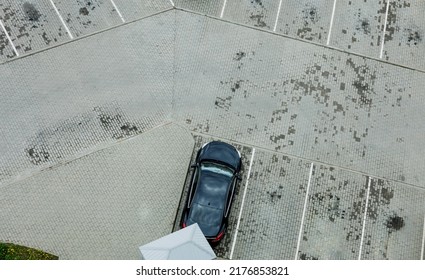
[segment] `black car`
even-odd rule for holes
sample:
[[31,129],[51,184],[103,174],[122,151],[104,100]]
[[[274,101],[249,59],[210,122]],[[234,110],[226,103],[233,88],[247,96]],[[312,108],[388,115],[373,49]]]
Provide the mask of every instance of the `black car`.
[[238,150],[230,144],[218,141],[215,141],[204,144],[197,154],[196,161],[191,167],[194,168],[191,180],[186,204],[183,212],[182,223],[183,228],[192,224],[197,223],[208,241],[213,243],[221,240],[226,229],[230,210],[237,183],[240,179],[241,161],[241,156]]

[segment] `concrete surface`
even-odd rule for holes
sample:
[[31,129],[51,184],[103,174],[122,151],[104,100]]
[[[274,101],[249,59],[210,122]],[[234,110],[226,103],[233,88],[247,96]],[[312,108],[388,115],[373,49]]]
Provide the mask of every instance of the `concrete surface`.
[[[424,74],[422,4],[414,1],[279,1],[194,1],[184,0],[168,1],[45,1],[9,1],[0,3],[0,77],[2,101],[0,105],[0,176],[2,225],[0,240],[39,247],[62,258],[81,259],[136,258],[137,240],[153,239],[177,227],[181,205],[190,173],[187,168],[200,145],[213,138],[235,144],[242,152],[244,168],[225,238],[215,250],[220,259],[419,259],[423,246],[425,206],[424,147]],[[172,203],[159,214],[168,216],[165,224],[142,238],[137,215],[122,202],[138,197],[129,197],[139,182],[154,190],[163,184],[162,177],[151,176],[152,184],[140,175],[122,176],[114,169],[126,171],[138,157],[134,148],[159,161],[152,165],[146,162],[139,166],[153,174],[155,164],[171,167],[173,190],[167,190]],[[99,185],[116,185],[119,181],[126,190],[103,194]],[[95,208],[98,195],[103,195],[112,208]],[[114,255],[104,245],[115,246],[125,240],[129,242]],[[111,148],[112,156],[118,150],[126,156],[115,162],[106,154]],[[166,156],[165,151],[183,153],[174,160]],[[67,196],[74,199],[66,211],[62,205]],[[100,230],[111,233],[109,241],[100,235]],[[118,222],[107,226],[101,223],[107,218]],[[99,188],[92,192],[84,178]],[[86,210],[94,211],[97,216],[86,217]],[[164,154],[147,146],[163,147]],[[143,211],[158,209],[148,205]],[[82,220],[82,227],[72,226]],[[86,208],[74,209],[79,203]],[[173,124],[151,130],[166,123]]]

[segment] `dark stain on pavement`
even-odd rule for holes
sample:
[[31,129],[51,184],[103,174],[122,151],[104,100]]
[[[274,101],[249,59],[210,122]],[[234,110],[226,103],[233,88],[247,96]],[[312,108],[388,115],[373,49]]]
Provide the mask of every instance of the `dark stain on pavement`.
[[39,165],[48,161],[50,156],[48,151],[45,150],[41,147],[37,147],[33,146],[35,147],[30,147],[24,150],[31,163],[35,165]]
[[403,218],[397,215],[392,215],[394,216],[389,217],[386,222],[386,226],[389,230],[390,232],[397,231],[404,227],[405,223]]
[[254,26],[264,28],[262,27],[267,27],[267,25],[265,21],[263,20],[265,16],[263,12],[260,12],[255,14],[253,13],[252,12],[249,18],[253,21],[254,21]]
[[418,28],[413,29],[411,28],[405,28],[404,31],[404,35],[407,39],[407,43],[405,43],[409,46],[416,46],[420,43],[422,42],[422,37],[420,32]]
[[41,15],[37,9],[36,9],[34,5],[28,2],[25,2],[23,5],[23,9],[26,16],[29,21],[39,21],[39,19]]
[[246,57],[246,53],[242,51],[239,51],[239,53],[238,51],[233,59],[237,61],[239,61],[243,58]]
[[301,253],[300,255],[300,259],[303,260],[319,260],[319,258],[317,257],[312,256],[306,253]]
[[380,209],[382,206],[389,205],[391,201],[394,196],[394,189],[390,187],[386,181],[382,179],[375,179],[371,181],[369,202],[368,211],[368,217],[374,220],[376,220],[381,213]]
[[25,155],[32,164],[39,165],[49,162],[54,162],[75,154],[93,145],[93,143],[97,143],[131,137],[144,131],[145,125],[141,123],[137,123],[128,119],[123,111],[115,104],[105,106],[96,106],[93,110],[66,120],[60,121],[51,127],[47,127],[41,130],[33,137],[29,139],[24,152]]
[[81,9],[80,7],[79,13],[80,15],[84,15],[85,16],[89,15],[89,11],[88,11],[87,7],[82,7]]
[[373,98],[376,94],[374,88],[376,77],[376,70],[371,70],[366,63],[358,65],[350,58],[346,61],[346,65],[350,66],[354,71],[357,78],[351,83],[355,89],[357,93],[358,97],[353,97],[352,100],[355,103],[359,104],[360,106],[369,110],[372,104]]

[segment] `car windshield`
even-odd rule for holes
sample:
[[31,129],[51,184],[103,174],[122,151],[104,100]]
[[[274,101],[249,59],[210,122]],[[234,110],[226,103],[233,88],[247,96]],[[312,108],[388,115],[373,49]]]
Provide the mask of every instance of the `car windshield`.
[[224,175],[228,177],[232,177],[233,175],[233,171],[229,168],[223,165],[222,165],[215,163],[208,162],[204,162],[202,163],[201,164],[201,171],[209,171],[215,173]]

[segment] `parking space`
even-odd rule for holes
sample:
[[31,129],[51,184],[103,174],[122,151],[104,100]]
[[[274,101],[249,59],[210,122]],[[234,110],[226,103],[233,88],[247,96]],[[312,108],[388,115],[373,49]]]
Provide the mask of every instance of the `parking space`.
[[217,17],[219,17],[222,11],[225,0],[208,1],[204,1],[182,0],[173,0],[174,3],[176,7],[177,7],[194,11]]
[[232,259],[294,259],[296,253],[299,233],[303,212],[304,203],[307,191],[309,177],[310,163],[305,161],[291,158],[282,155],[260,150],[256,150],[248,186],[238,234]]
[[361,259],[421,259],[421,253],[423,246],[423,235],[425,208],[425,190],[419,189],[399,184],[389,181],[381,179],[372,179],[367,215]]
[[359,254],[363,221],[367,195],[368,179],[366,176],[329,167],[315,164],[312,176],[310,190],[308,196],[308,203],[304,223],[302,226],[302,236],[298,253],[298,259],[357,259]]
[[114,0],[110,2],[113,2],[116,6],[116,7],[121,14],[123,18],[126,22],[144,17],[162,11],[173,8],[172,2],[168,0],[142,0],[144,1],[136,0]]
[[[49,0],[38,1],[28,0],[20,0],[14,1],[8,0],[0,4],[0,19],[3,22],[5,29],[8,33],[14,46],[19,54],[23,54],[38,50],[64,42],[69,41],[70,38],[61,22]],[[9,58],[10,54],[4,58]]]
[[425,52],[425,44],[424,40],[425,36],[425,17],[423,16],[425,13],[425,2],[421,1],[391,1],[389,6],[388,19],[385,37],[385,44],[383,54],[383,59],[396,63],[409,66],[418,69],[425,70],[425,59],[423,55]]
[[294,37],[312,41],[326,45],[332,15],[333,1],[312,1],[284,0],[282,6],[277,23],[276,32]]
[[[239,183],[235,191],[235,195],[228,221],[228,227],[224,236],[218,245],[213,248],[218,258],[222,258],[226,259],[230,258],[231,249],[238,222],[239,212],[242,206],[244,189],[248,175],[248,170],[253,150],[252,148],[247,147],[221,139],[222,140],[206,135],[199,135],[195,134],[194,137],[195,143],[191,159],[190,164],[194,163],[196,158],[197,153],[202,146],[204,144],[214,140],[218,140],[227,142],[235,146],[240,151],[242,158],[242,166],[241,175],[242,179]],[[174,231],[181,228],[181,220],[184,207],[186,200],[190,182],[193,172],[188,165],[188,170],[177,214],[174,226]]]
[[336,1],[336,7],[331,36],[330,41],[330,45],[352,52],[378,58],[379,57],[382,43],[386,14],[387,1],[357,1],[343,0],[341,1]]
[[[345,260],[368,259],[421,259],[423,244],[423,218],[425,214],[425,191],[385,180],[372,178],[358,173],[314,163],[273,152],[240,145],[224,139],[218,139],[207,135],[194,133],[195,144],[192,155],[191,164],[195,161],[196,154],[203,144],[213,140],[218,140],[231,143],[241,151],[243,160],[242,180],[238,186],[225,237],[214,249],[219,258],[228,259],[298,259],[305,260],[324,259]],[[182,212],[186,199],[192,172],[189,167],[173,230],[179,230]]]
[[11,46],[11,41],[10,37],[5,28],[2,21],[0,19],[0,63],[17,56],[17,52],[15,52],[12,45]]
[[122,20],[118,12],[113,5],[111,1],[93,0],[88,1],[84,0],[69,1],[65,0],[55,0],[55,5],[65,21],[72,35],[76,37],[82,36],[114,26],[122,24]]
[[223,18],[231,21],[248,25],[268,30],[273,31],[278,10],[279,5],[279,1],[248,0],[247,0],[228,0],[223,14]]

